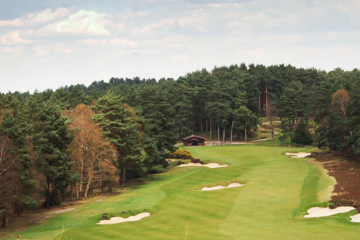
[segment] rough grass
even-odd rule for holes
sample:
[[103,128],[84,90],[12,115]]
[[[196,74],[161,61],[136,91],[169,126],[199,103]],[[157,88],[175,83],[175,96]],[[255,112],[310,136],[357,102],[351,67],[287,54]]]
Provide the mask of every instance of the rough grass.
[[[221,164],[229,164],[229,167],[215,169],[191,167],[187,168],[172,168],[167,172],[148,179],[147,183],[128,190],[125,193],[96,202],[85,204],[73,211],[57,215],[45,223],[21,232],[22,239],[58,239],[64,223],[65,230],[61,240],[78,239],[184,239],[187,226],[188,230],[187,239],[335,239],[357,239],[360,233],[360,224],[351,223],[349,216],[354,213],[345,213],[323,218],[307,219],[301,217],[310,206],[326,206],[329,195],[329,185],[335,183],[324,172],[319,164],[314,164],[310,159],[293,159],[283,154],[288,151],[311,151],[316,149],[269,146],[243,145],[232,146],[196,147],[185,148],[191,151],[195,158],[199,158],[207,163],[214,162]],[[109,215],[120,214],[124,209],[136,213],[145,210],[150,212],[151,216],[136,222],[125,223],[114,225],[100,226],[96,225],[104,212]],[[204,186],[225,185],[233,181],[245,183],[243,187],[204,192],[197,191]]]

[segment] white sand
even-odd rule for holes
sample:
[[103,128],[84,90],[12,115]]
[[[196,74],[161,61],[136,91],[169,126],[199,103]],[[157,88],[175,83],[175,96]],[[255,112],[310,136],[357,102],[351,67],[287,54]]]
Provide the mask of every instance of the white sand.
[[212,187],[204,187],[200,190],[197,191],[207,191],[218,190],[227,188],[231,188],[244,186],[244,184],[236,183],[232,183],[230,184],[226,187],[227,186],[222,186],[220,185]]
[[125,222],[129,222],[138,221],[142,219],[142,218],[149,217],[151,213],[145,212],[142,213],[138,214],[134,216],[131,216],[127,218],[117,217],[113,217],[109,220],[102,220],[98,223],[96,224],[101,225],[108,225],[121,223]]
[[225,165],[220,165],[217,163],[211,163],[203,165],[204,164],[196,163],[190,163],[186,164],[182,164],[176,167],[190,167],[194,166],[199,167],[217,168],[228,167],[228,165],[224,164]]
[[308,215],[304,215],[305,218],[324,217],[334,215],[339,213],[343,213],[348,212],[355,210],[355,208],[353,207],[339,207],[334,209],[315,207],[308,209]]
[[58,214],[70,211],[75,210],[75,208],[67,208],[69,209],[58,210],[60,211],[51,212],[51,214]]
[[351,220],[351,222],[360,223],[360,214],[355,214],[357,215],[350,216]]
[[286,155],[290,155],[292,159],[293,158],[303,158],[311,155],[311,153],[300,152],[298,153],[285,153]]

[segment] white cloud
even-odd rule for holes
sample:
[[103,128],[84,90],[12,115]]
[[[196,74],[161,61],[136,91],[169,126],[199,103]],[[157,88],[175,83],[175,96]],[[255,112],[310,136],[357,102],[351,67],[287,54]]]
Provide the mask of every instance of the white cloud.
[[235,8],[241,8],[242,6],[241,4],[233,3],[221,3],[223,4],[217,3],[210,3],[209,6],[213,8],[223,8],[225,7],[230,8],[228,7]]
[[73,51],[71,47],[69,46],[65,46],[62,44],[56,44],[54,48],[54,51],[58,53],[66,54],[70,54],[74,52]]
[[0,20],[0,26],[4,27],[5,26],[22,26],[24,23],[22,19],[18,18],[17,19],[9,20]]
[[34,31],[35,30],[30,29],[29,30],[25,30],[23,33],[23,35],[28,36],[33,35]]
[[204,33],[209,32],[207,26],[210,26],[212,20],[218,18],[215,16],[210,17],[210,16],[206,11],[204,12],[200,11],[198,12],[192,12],[190,15],[184,16],[177,21],[179,25],[182,29],[188,28],[192,28],[195,29],[200,32]]
[[39,45],[32,49],[34,50],[39,54],[37,55],[43,56],[47,55],[51,53],[52,53],[71,54],[73,51],[71,47],[70,46],[66,46],[60,43],[56,44],[51,44],[43,45]]
[[152,24],[150,24],[140,29],[141,28],[138,28],[134,29],[132,34],[133,36],[142,35],[146,35],[153,34],[155,30],[162,29],[160,30],[167,29],[168,29],[174,26],[175,21],[172,19],[164,19],[160,21]]
[[244,56],[258,58],[263,58],[265,56],[265,52],[261,50],[246,50],[248,51],[239,52],[238,55],[240,56]]
[[170,43],[166,45],[170,48],[181,48],[183,45],[182,44]]
[[127,39],[115,38],[109,43],[112,45],[116,45],[129,46],[136,47],[138,46],[138,42],[136,41],[132,41]]
[[210,7],[219,8],[224,6],[224,4],[220,4],[210,3],[209,5]]
[[18,47],[13,48],[7,47],[0,47],[0,51],[4,53],[17,54],[20,52],[20,48]]
[[254,39],[255,40],[258,42],[269,42],[286,43],[295,43],[300,41],[304,38],[302,35],[298,34],[263,34]]
[[145,12],[134,12],[130,10],[127,10],[126,13],[122,14],[117,14],[116,16],[121,18],[124,19],[132,19],[137,18],[142,16],[146,16],[149,15]]
[[48,54],[50,50],[50,46],[48,45],[42,46],[44,45],[41,45],[37,46],[33,49],[39,54],[37,55],[43,56]]
[[182,54],[180,55],[176,55],[171,58],[175,61],[188,61],[189,59],[187,55],[188,54]]
[[7,26],[12,27],[17,27],[27,25],[35,24],[44,22],[48,22],[59,18],[68,15],[69,11],[68,9],[61,7],[52,12],[51,9],[46,9],[39,13],[31,13],[21,18],[17,18],[12,20],[0,20],[0,26],[5,27]]
[[0,43],[7,45],[20,44],[30,43],[33,41],[23,39],[18,35],[20,35],[20,31],[18,30],[14,31],[7,32],[6,34],[4,34],[0,39]]
[[336,54],[347,54],[351,52],[351,49],[348,47],[341,46],[338,46],[334,47],[331,51],[331,53]]
[[161,39],[153,39],[142,41],[142,43],[147,44],[151,44],[153,48],[154,47],[162,47],[165,45],[169,47],[170,48],[180,48],[184,45],[187,40],[187,38],[181,35],[172,35]]
[[87,39],[83,40],[79,40],[76,42],[89,46],[104,45],[108,43],[108,40],[106,39]]
[[78,12],[61,21],[51,24],[37,31],[41,34],[46,34],[50,32],[62,33],[79,34],[103,35],[110,35],[109,31],[104,26],[109,23],[109,20],[105,18],[110,16],[104,13],[98,13],[92,10],[88,11],[84,10],[79,10]]

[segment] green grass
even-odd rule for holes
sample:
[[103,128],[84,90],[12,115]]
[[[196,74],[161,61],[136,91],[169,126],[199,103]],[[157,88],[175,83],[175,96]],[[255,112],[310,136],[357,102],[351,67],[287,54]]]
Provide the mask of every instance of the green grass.
[[[315,163],[310,159],[290,159],[284,152],[314,151],[314,148],[300,148],[252,145],[234,145],[232,146],[197,147],[184,148],[190,150],[195,157],[207,162],[214,162],[230,165],[226,168],[211,169],[194,167],[188,168],[171,168],[168,172],[148,178],[146,184],[137,186],[120,195],[107,198],[100,202],[94,202],[78,206],[76,210],[55,216],[45,223],[21,232],[22,239],[58,239],[64,224],[65,229],[61,240],[78,239],[185,239],[185,233],[188,225],[187,239],[339,239],[358,239],[360,232],[360,225],[350,222],[349,216],[356,212],[340,214],[323,218],[306,219],[301,217],[310,206],[326,206],[330,196],[329,187],[334,184],[334,180],[328,177],[320,165]],[[103,213],[113,216],[125,210],[134,212],[149,211],[151,216],[135,222],[103,226],[96,225]],[[242,187],[206,192],[197,191],[204,186],[225,185],[234,181],[247,184]]]

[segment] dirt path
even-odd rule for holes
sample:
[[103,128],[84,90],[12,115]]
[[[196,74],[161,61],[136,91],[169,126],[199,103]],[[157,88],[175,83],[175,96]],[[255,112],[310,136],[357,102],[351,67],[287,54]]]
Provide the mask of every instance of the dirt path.
[[343,157],[339,154],[323,153],[314,153],[309,157],[315,158],[317,162],[322,162],[324,168],[328,170],[330,176],[334,176],[337,182],[334,190],[331,201],[335,205],[332,207],[345,206],[354,206],[360,213],[360,158],[357,156],[349,158],[347,157]]

